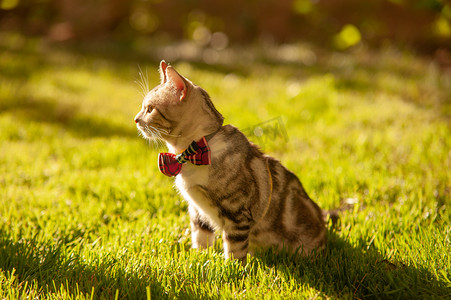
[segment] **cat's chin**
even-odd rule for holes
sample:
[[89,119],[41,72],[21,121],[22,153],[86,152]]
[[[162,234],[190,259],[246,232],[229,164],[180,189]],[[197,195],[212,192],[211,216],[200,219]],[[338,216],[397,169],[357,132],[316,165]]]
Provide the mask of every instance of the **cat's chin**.
[[139,130],[138,131],[141,136],[145,139],[152,142],[157,142],[158,140],[159,139],[155,137],[143,130],[142,130],[138,127]]
[[144,135],[143,133],[145,139],[151,142],[158,143],[166,142],[164,140],[158,137],[150,135],[144,133]]

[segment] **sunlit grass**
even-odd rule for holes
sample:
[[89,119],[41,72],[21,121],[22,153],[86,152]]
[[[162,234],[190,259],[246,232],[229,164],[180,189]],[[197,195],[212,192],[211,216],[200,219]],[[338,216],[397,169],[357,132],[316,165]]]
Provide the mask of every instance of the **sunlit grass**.
[[343,208],[337,228],[330,227],[327,252],[308,258],[295,258],[269,251],[250,258],[247,267],[222,258],[222,241],[218,239],[215,248],[207,252],[190,251],[189,221],[185,204],[174,189],[172,180],[159,173],[156,162],[158,149],[138,136],[133,119],[141,104],[139,69],[149,73],[150,87],[159,83],[157,51],[148,50],[148,56],[133,56],[143,50],[130,48],[125,51],[108,44],[102,50],[56,45],[12,35],[2,35],[0,42],[0,298],[89,299],[93,296],[100,298],[216,298],[270,299],[319,298],[445,298],[451,295],[450,223],[451,195],[451,139],[449,118],[451,77],[426,58],[391,48],[378,51],[362,48],[340,53],[332,53],[306,45],[295,45],[293,49],[316,53],[314,63],[306,65],[287,61],[276,55],[277,49],[255,49],[250,46],[244,60],[240,55],[244,49],[228,49],[227,58],[236,55],[236,64],[207,65],[197,61],[182,61],[173,63],[180,72],[207,90],[228,122],[245,130],[279,116],[289,141],[277,134],[273,139],[263,139],[262,149],[279,159],[300,177],[308,193],[324,209]]

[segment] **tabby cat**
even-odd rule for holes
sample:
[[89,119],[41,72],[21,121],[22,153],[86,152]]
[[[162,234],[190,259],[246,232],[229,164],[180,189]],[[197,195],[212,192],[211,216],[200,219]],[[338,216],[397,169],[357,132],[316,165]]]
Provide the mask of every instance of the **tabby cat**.
[[169,176],[175,176],[176,187],[188,203],[190,218],[193,248],[205,248],[214,244],[214,235],[216,230],[222,230],[225,258],[234,257],[245,262],[247,253],[253,253],[256,249],[273,247],[303,254],[309,254],[313,249],[324,248],[326,241],[326,231],[321,209],[308,196],[298,178],[277,160],[264,154],[235,127],[230,125],[223,126],[223,117],[215,108],[207,92],[179,74],[173,67],[162,61],[159,68],[161,83],[148,93],[144,98],[141,111],[135,116],[135,123],[145,138],[164,140],[170,153],[159,153],[159,166],[162,173]]

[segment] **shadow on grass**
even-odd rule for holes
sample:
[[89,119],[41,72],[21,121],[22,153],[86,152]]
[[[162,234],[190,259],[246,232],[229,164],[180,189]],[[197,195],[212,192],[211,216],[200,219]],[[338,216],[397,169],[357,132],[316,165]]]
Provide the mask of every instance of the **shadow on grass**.
[[[68,103],[55,98],[48,98],[36,97],[31,89],[26,87],[25,82],[31,78],[47,69],[60,69],[73,65],[74,68],[81,64],[87,56],[82,53],[73,52],[73,56],[69,51],[60,49],[56,51],[52,49],[43,50],[35,40],[22,37],[16,46],[8,44],[8,38],[0,42],[0,52],[4,52],[7,58],[0,57],[0,82],[4,79],[12,82],[11,88],[7,83],[5,92],[0,94],[0,114],[5,113],[9,114],[20,124],[35,122],[56,125],[74,135],[81,138],[118,136],[136,138],[137,132],[131,115],[129,126],[124,127],[113,120],[91,114],[82,114],[78,103]],[[51,84],[78,97],[82,97],[80,89],[66,81],[59,81]],[[110,65],[118,68],[123,67],[112,58]],[[85,63],[88,69],[89,64]]]
[[[293,280],[297,286],[308,285],[319,292],[321,296],[336,298],[384,298],[409,299],[420,298],[437,299],[450,297],[451,288],[443,282],[439,281],[426,269],[406,266],[398,262],[391,262],[383,258],[376,250],[364,251],[365,246],[354,247],[334,233],[330,231],[328,247],[325,251],[307,258],[303,258],[287,254],[277,254],[269,251],[256,255],[254,262],[257,268],[251,268],[245,275],[239,271],[236,276],[251,276],[262,264],[276,270],[276,276],[284,278],[286,282]],[[73,296],[83,293],[85,296],[93,294],[98,298],[113,299],[118,291],[119,298],[144,299],[149,288],[153,299],[170,298],[162,284],[154,276],[138,277],[136,272],[122,268],[113,268],[118,259],[113,255],[98,262],[93,259],[88,266],[83,258],[74,253],[70,254],[66,253],[65,245],[61,242],[52,245],[40,243],[34,239],[27,240],[21,238],[16,242],[6,231],[0,230],[0,269],[6,273],[15,271],[18,289],[24,297],[26,292],[22,290],[24,282],[28,282],[28,287],[34,287],[44,294],[61,292],[63,290]],[[172,296],[179,298],[193,299],[202,296],[186,286]],[[242,279],[237,277],[237,282]]]
[[314,254],[310,257],[305,258],[284,253],[280,254],[267,252],[259,254],[256,258],[267,266],[276,270],[277,275],[288,279],[294,279],[297,285],[307,284],[318,291],[323,296],[335,298],[349,298],[360,299],[364,298],[389,299],[444,299],[451,296],[451,287],[444,282],[437,280],[431,272],[424,268],[407,266],[402,263],[385,259],[374,249],[366,250],[366,246],[363,241],[358,247],[352,246],[333,231],[329,231],[329,238],[327,249],[323,252]]
[[115,136],[136,138],[137,134],[136,128],[132,124],[127,127],[114,123],[114,120],[110,120],[105,118],[95,117],[83,115],[79,113],[79,106],[72,104],[63,104],[49,99],[37,98],[19,98],[0,102],[0,113],[11,113],[18,122],[32,122],[45,123],[59,126],[75,136],[84,138],[97,137],[110,137]]
[[[26,298],[27,292],[24,288],[24,283],[28,281],[28,288],[33,287],[43,296],[49,293],[56,293],[64,291],[62,295],[66,293],[75,298],[82,293],[85,297],[92,296],[96,299],[115,299],[116,293],[119,299],[145,299],[149,288],[153,299],[160,299],[165,293],[162,287],[154,278],[138,278],[133,271],[129,272],[123,269],[112,271],[116,258],[111,256],[101,262],[94,262],[90,265],[84,263],[84,259],[75,254],[67,255],[62,242],[53,245],[40,243],[33,239],[27,240],[22,238],[15,242],[5,231],[0,230],[0,269],[7,274],[12,274],[13,270],[16,278],[14,295],[21,295],[22,298]],[[7,296],[9,291],[4,291]]]

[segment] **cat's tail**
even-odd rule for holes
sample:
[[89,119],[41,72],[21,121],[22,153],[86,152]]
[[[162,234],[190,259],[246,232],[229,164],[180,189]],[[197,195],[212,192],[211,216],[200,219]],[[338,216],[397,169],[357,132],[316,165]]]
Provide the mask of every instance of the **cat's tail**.
[[346,211],[348,211],[354,209],[354,205],[356,204],[356,199],[352,198],[342,200],[339,208],[328,210],[322,210],[322,214],[325,224],[329,224],[329,220],[332,224],[332,228],[335,228],[340,220],[340,213]]
[[322,210],[322,215],[324,223],[327,224],[328,224],[330,220],[332,223],[332,228],[335,228],[337,225],[340,219],[340,217],[339,212],[343,210],[339,209],[333,209],[331,210]]

